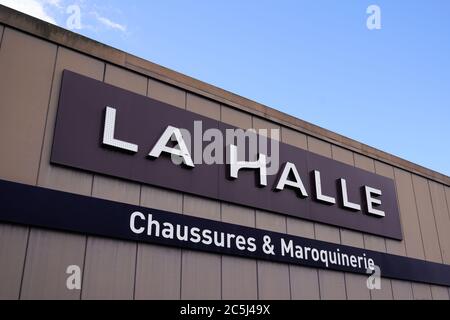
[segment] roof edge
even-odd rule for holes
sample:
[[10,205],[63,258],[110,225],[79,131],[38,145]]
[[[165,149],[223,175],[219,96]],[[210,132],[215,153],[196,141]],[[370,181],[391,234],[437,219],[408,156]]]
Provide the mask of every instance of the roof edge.
[[323,128],[241,96],[172,70],[120,50],[25,14],[0,4],[0,24],[16,29],[87,55],[178,87],[190,92],[195,93],[223,104],[266,119],[319,139],[336,145],[379,161],[444,184],[450,187],[450,177],[446,175],[359,142],[355,140]]

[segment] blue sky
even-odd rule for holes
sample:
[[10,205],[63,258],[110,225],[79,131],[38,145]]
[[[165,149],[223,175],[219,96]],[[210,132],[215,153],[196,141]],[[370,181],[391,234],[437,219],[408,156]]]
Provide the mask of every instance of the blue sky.
[[[444,0],[371,0],[318,0],[300,1],[228,0],[224,1],[190,0],[113,1],[41,0],[0,0],[4,3],[68,29],[69,5],[80,6],[81,28],[73,31],[238,94],[437,171],[450,176],[450,1]],[[381,8],[381,30],[370,30],[366,27],[367,7],[374,4]]]

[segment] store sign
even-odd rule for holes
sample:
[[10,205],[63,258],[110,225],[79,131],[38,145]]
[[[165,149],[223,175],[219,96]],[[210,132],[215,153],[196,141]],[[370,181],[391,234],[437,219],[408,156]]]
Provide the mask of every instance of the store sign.
[[11,223],[78,233],[167,246],[227,255],[231,255],[332,270],[363,274],[372,273],[376,269],[381,271],[381,277],[440,285],[450,286],[450,266],[446,265],[347,246],[269,231],[184,215],[105,200],[4,181],[0,180],[0,223]]
[[196,136],[199,122],[202,130],[214,130],[224,137],[234,128],[228,125],[110,85],[68,71],[64,71],[51,159],[52,163],[81,169],[237,204],[401,240],[402,236],[395,186],[392,180],[283,143],[267,143],[265,150],[259,142],[255,159],[241,159],[242,154],[249,154],[236,140],[228,141],[214,152],[217,162],[199,162],[196,156],[201,150],[210,148],[208,139],[202,140],[193,148],[189,137]]

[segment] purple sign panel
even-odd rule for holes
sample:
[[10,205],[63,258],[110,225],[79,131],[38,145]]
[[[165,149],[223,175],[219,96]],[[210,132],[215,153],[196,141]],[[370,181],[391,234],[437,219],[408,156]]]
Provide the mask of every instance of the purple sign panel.
[[[393,180],[281,143],[256,135],[256,152],[252,153],[252,132],[248,131],[243,140],[245,144],[239,144],[239,134],[228,140],[229,132],[235,132],[235,128],[220,122],[167,104],[66,70],[63,77],[51,158],[52,163],[76,168],[227,202],[305,219],[400,240],[402,236],[396,192]],[[208,159],[203,158],[205,154],[211,155]]]

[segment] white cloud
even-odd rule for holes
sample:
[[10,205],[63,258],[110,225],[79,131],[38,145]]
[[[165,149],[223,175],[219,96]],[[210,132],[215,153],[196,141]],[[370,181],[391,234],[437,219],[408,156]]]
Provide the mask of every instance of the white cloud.
[[44,0],[45,3],[58,8],[62,8],[61,1],[62,0]]
[[[50,23],[57,25],[56,19],[54,15],[58,13],[58,17],[69,17],[69,12],[66,11],[63,5],[63,0],[0,0],[0,4],[32,16]],[[95,25],[106,27],[107,29],[119,31],[127,34],[127,26],[116,22],[100,14],[95,10],[90,12],[91,18],[95,19],[92,21],[91,26],[83,23],[78,29],[97,29]],[[89,21],[88,16],[84,14],[83,21]],[[85,6],[83,11],[88,12],[89,7]],[[84,3],[81,1],[76,1],[76,3]]]
[[51,5],[55,6],[59,5],[59,0],[43,0],[45,1],[39,0],[0,0],[0,4],[32,16],[50,23],[57,25],[56,21],[45,9],[44,5],[47,3]]
[[93,12],[97,20],[98,21],[105,26],[109,28],[125,32],[127,31],[127,27],[126,26],[115,22],[105,17],[101,16],[96,12]]

